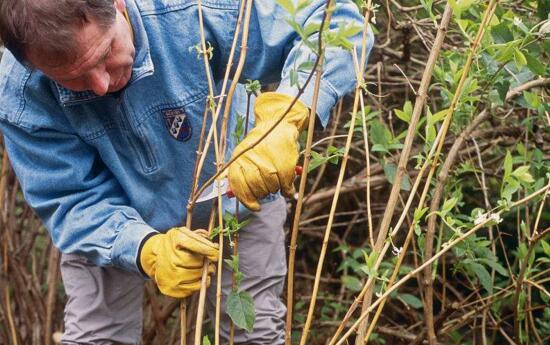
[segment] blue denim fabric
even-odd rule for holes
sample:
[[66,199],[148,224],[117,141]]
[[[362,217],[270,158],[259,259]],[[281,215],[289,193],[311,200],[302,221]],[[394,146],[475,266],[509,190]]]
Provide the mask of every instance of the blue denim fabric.
[[[128,11],[135,36],[136,54],[131,81],[121,92],[100,97],[90,92],[71,92],[45,77],[40,71],[26,68],[8,52],[3,55],[0,67],[0,126],[5,138],[5,145],[27,201],[44,222],[56,245],[63,252],[83,255],[99,265],[115,265],[131,271],[139,271],[136,261],[141,240],[151,233],[184,224],[196,153],[208,88],[203,62],[191,48],[200,42],[197,1],[177,0],[127,0]],[[314,58],[285,20],[289,15],[272,0],[257,0],[254,4],[250,25],[247,60],[241,79],[259,79],[263,84],[281,80],[277,91],[295,95],[297,90],[290,86],[289,71],[304,61]],[[238,14],[238,0],[202,0],[206,40],[214,47],[210,67],[218,86],[223,78]],[[327,54],[320,91],[318,114],[323,125],[327,123],[330,110],[337,100],[354,87],[355,81],[351,53],[342,49],[330,48]],[[337,30],[336,23],[356,22],[360,26],[364,20],[352,1],[339,1],[333,16],[332,30]],[[303,25],[321,22],[325,0],[315,1],[297,17]],[[184,115],[187,130],[177,139],[170,135],[167,121],[169,114]],[[235,97],[231,126],[235,124],[235,112],[244,113],[246,97],[241,86]],[[201,177],[203,181],[214,173],[213,155],[211,151]],[[206,203],[193,214],[197,219],[207,217],[210,203]],[[313,82],[301,98],[307,105],[311,104],[313,87]],[[361,39],[360,33],[351,40],[359,46]],[[307,74],[300,74],[299,78],[303,83]],[[229,148],[234,146],[230,135]],[[369,51],[373,40],[369,36]],[[234,66],[239,55],[237,50]]]

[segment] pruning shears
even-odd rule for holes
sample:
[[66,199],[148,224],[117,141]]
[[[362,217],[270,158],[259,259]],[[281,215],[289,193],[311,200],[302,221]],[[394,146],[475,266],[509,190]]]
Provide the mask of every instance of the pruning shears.
[[[215,181],[209,186],[201,193],[196,201],[198,203],[213,199],[221,195],[225,195],[230,198],[232,198],[235,196],[232,191],[229,185],[229,181],[227,177],[223,178]],[[301,176],[304,169],[300,166],[295,166],[295,172],[297,176]]]

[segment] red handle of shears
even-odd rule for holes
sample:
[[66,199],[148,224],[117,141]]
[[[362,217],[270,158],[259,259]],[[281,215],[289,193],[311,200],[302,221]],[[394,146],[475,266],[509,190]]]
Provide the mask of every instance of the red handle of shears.
[[[295,167],[295,173],[297,176],[301,176],[303,172],[303,167],[298,165],[296,166]],[[232,198],[235,197],[235,196],[230,187],[229,187],[226,193],[226,195],[228,198]]]

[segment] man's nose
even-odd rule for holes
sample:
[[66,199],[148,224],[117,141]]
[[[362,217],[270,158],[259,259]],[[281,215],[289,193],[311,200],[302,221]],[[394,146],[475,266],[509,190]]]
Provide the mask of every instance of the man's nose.
[[100,96],[104,96],[108,91],[109,86],[110,82],[110,76],[108,72],[104,69],[97,68],[90,71],[89,78],[89,87],[96,95]]

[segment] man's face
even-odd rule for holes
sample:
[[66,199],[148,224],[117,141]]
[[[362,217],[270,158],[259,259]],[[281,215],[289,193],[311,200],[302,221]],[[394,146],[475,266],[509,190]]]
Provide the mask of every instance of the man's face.
[[125,7],[124,0],[115,0],[116,14],[116,19],[110,27],[105,28],[94,22],[87,23],[75,32],[76,45],[77,49],[74,59],[67,63],[60,65],[53,59],[41,56],[38,52],[28,51],[27,57],[31,64],[42,71],[46,76],[72,91],[92,91],[99,96],[118,91],[126,85],[131,77],[132,69],[135,53],[132,34],[129,26],[123,14]]

